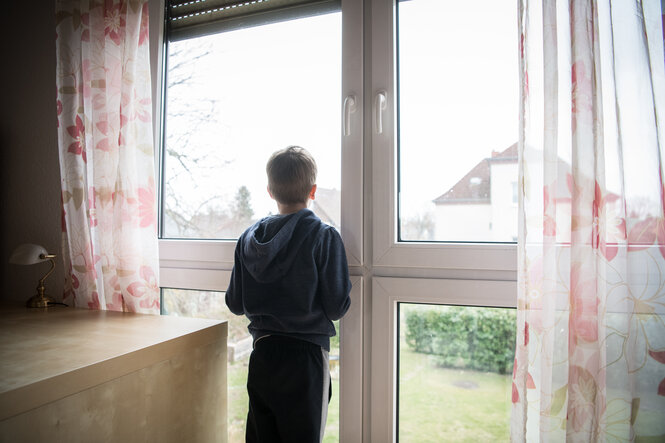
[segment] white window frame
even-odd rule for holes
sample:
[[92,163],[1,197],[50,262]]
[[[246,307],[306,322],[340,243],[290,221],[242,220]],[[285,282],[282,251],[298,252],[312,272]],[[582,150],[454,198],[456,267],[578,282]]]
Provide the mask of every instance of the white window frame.
[[372,338],[371,347],[372,351],[371,436],[372,441],[389,442],[396,441],[397,400],[396,396],[397,376],[397,307],[398,303],[442,304],[489,307],[515,307],[516,282],[512,281],[432,279],[375,277],[372,284]]
[[[362,69],[363,65],[362,36],[362,2],[354,0],[341,0],[343,18],[342,23],[342,95],[340,99],[340,111],[344,122],[345,103],[349,103],[349,124],[344,134],[340,127],[341,158],[341,182],[345,184],[341,190],[341,235],[344,241],[350,268],[362,266],[363,246],[363,193],[357,191],[362,189],[363,157],[362,143],[363,139],[363,84]],[[160,239],[160,259],[161,267],[196,268],[232,269],[236,240],[219,240]],[[162,72],[153,73],[153,79],[157,84],[161,83]],[[163,8],[164,0],[152,0],[151,3],[161,3],[162,29],[163,29]],[[157,102],[154,106],[155,115],[160,115],[162,107]],[[153,56],[153,63],[161,68],[163,63]],[[161,139],[161,130],[156,130],[155,140]],[[155,86],[153,89],[155,97],[162,97]],[[163,33],[156,33],[161,36],[161,48],[164,40]],[[156,127],[161,127],[156,118]]]
[[[371,24],[371,62],[372,120],[371,137],[373,190],[372,194],[373,212],[373,267],[404,267],[426,269],[490,271],[516,272],[516,244],[443,243],[399,242],[397,236],[397,190],[396,95],[395,74],[396,44],[394,31],[396,24],[395,14],[396,4],[394,0],[371,0],[372,9]],[[385,95],[385,108],[381,106],[380,93]],[[381,132],[377,131],[380,120]]]
[[[340,110],[343,122],[348,123],[345,128],[340,128],[342,173],[341,206],[341,235],[344,241],[352,280],[351,307],[340,323],[340,390],[340,441],[361,442],[363,433],[363,400],[364,348],[363,344],[364,316],[364,292],[365,282],[362,277],[363,251],[365,240],[363,236],[363,121],[363,2],[355,0],[341,0],[342,19],[342,94],[340,98]],[[236,241],[221,240],[159,239],[160,270],[160,286],[169,288],[223,291],[227,289],[233,264]],[[150,36],[153,89],[153,120],[155,124],[156,170],[160,172],[162,127],[161,116],[163,94],[164,22],[164,0],[150,0],[151,30]]]

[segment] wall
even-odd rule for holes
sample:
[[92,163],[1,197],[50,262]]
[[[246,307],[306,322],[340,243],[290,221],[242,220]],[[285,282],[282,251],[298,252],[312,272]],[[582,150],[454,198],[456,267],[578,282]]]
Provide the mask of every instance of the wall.
[[[16,245],[27,242],[40,244],[60,256],[60,181],[56,131],[55,48],[55,3],[50,1],[35,2],[8,2],[3,5],[0,26],[1,53],[3,58],[0,80],[2,87],[2,105],[0,109],[0,175],[1,185],[0,270],[1,282],[0,301],[14,300],[24,301],[34,294],[39,277],[48,270],[48,265],[21,266],[8,264],[9,257]],[[46,282],[47,293],[61,300],[64,276],[61,257],[58,257],[58,267]]]
[[442,204],[436,206],[435,213],[436,226],[435,239],[447,241],[487,241],[492,239],[490,222],[492,221],[491,214],[491,206],[488,204]]
[[512,163],[502,162],[491,162],[491,189],[492,221],[492,235],[491,240],[499,242],[516,241],[518,233],[518,203],[513,201],[513,184],[516,185],[518,174],[518,166],[517,162]]

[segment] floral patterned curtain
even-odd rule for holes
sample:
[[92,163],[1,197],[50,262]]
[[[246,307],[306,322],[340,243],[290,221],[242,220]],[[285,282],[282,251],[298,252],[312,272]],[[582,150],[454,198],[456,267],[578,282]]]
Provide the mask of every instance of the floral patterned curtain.
[[518,293],[518,335],[512,394],[512,440],[517,441],[665,441],[665,192],[663,185],[665,142],[665,69],[661,6],[658,0],[520,0],[521,76],[520,180],[521,184]]
[[148,0],[57,0],[56,4],[57,92],[58,136],[61,176],[63,219],[63,255],[69,271],[65,289],[65,300],[79,307],[151,313],[159,313],[158,261],[150,73],[148,39]]

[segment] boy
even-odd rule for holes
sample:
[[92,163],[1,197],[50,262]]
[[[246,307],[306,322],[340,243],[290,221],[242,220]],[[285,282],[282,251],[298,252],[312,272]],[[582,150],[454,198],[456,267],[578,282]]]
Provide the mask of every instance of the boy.
[[322,441],[331,391],[328,362],[329,338],[336,334],[332,321],[341,318],[349,308],[351,286],[343,243],[337,231],[324,223],[308,209],[309,201],[315,199],[317,166],[313,158],[304,148],[290,146],[273,154],[267,163],[268,191],[277,204],[279,215],[265,217],[250,227],[240,236],[235,251],[235,261],[230,283],[226,293],[226,304],[235,315],[246,315],[250,322],[248,328],[254,339],[254,348],[250,357],[248,380],[249,408],[246,431],[246,442],[282,442],[313,443]]

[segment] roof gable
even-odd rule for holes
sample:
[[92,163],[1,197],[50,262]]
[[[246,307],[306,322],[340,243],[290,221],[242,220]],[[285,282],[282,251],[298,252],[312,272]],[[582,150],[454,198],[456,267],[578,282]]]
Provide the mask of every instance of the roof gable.
[[492,151],[492,157],[483,159],[471,169],[468,173],[446,192],[432,201],[437,205],[446,204],[491,204],[491,175],[490,171],[492,163],[516,163],[518,160],[517,142],[500,152]]

